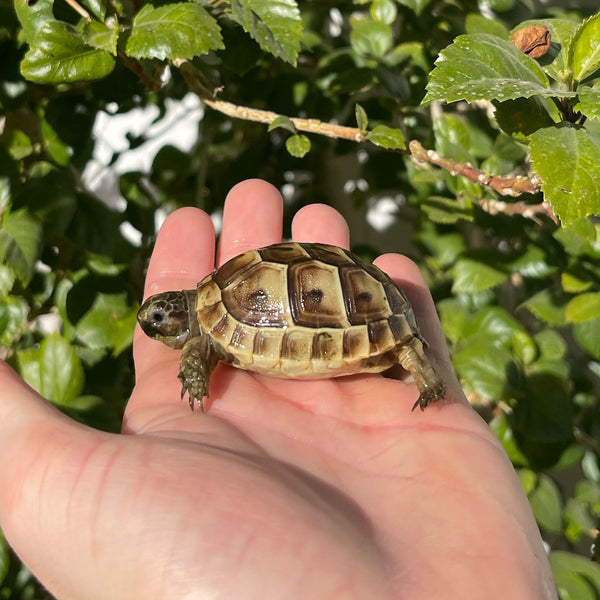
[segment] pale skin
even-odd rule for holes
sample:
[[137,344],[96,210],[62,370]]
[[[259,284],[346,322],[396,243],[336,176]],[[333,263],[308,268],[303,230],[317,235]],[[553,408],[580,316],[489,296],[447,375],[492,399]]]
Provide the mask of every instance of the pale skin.
[[[557,598],[539,533],[518,479],[504,451],[485,424],[468,405],[451,368],[444,339],[429,292],[417,267],[405,257],[385,254],[376,263],[402,284],[413,305],[431,356],[448,383],[447,399],[422,411],[410,412],[418,393],[413,383],[373,375],[305,382],[269,378],[219,365],[213,374],[206,414],[190,411],[187,401],[180,398],[178,352],[135,331],[136,385],[126,410],[122,436],[93,431],[63,416],[21,381],[6,364],[0,363],[0,522],[8,541],[50,592],[60,599],[293,599],[540,599]],[[161,230],[147,275],[146,294],[190,288],[214,268],[214,230],[208,215],[189,207],[171,215]],[[254,179],[235,186],[227,198],[216,264],[249,249],[282,240],[282,201],[275,188]],[[302,208],[293,221],[293,239],[349,246],[348,228],[340,214],[322,204]]]

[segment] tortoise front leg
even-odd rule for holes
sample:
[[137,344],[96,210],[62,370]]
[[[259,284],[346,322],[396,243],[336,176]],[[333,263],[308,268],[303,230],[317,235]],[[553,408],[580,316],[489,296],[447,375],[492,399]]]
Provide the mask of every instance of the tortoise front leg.
[[413,406],[412,410],[419,406],[422,411],[430,404],[444,397],[446,393],[446,385],[434,369],[429,359],[425,354],[423,344],[419,338],[415,337],[407,344],[403,345],[398,354],[398,361],[404,369],[408,370],[413,376],[420,393],[419,397]]
[[210,377],[218,361],[219,357],[212,344],[209,335],[197,335],[189,339],[183,346],[180,365],[180,371],[178,377],[182,383],[181,398],[188,392],[190,408],[194,411],[194,401],[197,400],[201,411],[204,412],[203,398],[208,396],[209,383]]

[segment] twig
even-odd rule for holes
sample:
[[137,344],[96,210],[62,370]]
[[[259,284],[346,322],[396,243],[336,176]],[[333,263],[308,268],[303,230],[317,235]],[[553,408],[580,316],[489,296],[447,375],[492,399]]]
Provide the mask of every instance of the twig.
[[[298,131],[310,132],[333,138],[340,138],[358,142],[363,141],[365,136],[359,129],[325,122],[315,119],[310,119],[291,117],[289,118]],[[236,105],[228,102],[216,100],[211,100],[204,98],[203,100],[205,104],[218,111],[229,116],[262,123],[272,123],[279,115],[275,112]]]
[[555,213],[551,204],[545,201],[537,204],[528,204],[522,201],[514,202],[506,202],[494,199],[480,199],[478,204],[484,211],[492,215],[498,214],[513,215],[517,214],[534,221],[540,223],[539,215],[544,215],[548,217],[558,225],[560,224],[560,220]]
[[445,169],[453,175],[461,175],[474,182],[491,187],[502,195],[517,197],[524,193],[534,194],[540,192],[540,183],[537,179],[523,176],[506,176],[490,175],[474,167],[469,163],[461,163],[442,157],[433,150],[426,150],[418,141],[414,140],[409,143],[409,149],[412,157],[419,162],[429,162]]

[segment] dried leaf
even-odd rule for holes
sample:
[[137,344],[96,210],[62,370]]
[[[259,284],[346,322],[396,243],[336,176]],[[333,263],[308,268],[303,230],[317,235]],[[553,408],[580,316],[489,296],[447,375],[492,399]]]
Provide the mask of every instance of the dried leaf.
[[550,47],[551,41],[551,33],[545,25],[533,25],[518,30],[514,32],[511,38],[511,42],[519,49],[532,58],[538,58],[544,55]]

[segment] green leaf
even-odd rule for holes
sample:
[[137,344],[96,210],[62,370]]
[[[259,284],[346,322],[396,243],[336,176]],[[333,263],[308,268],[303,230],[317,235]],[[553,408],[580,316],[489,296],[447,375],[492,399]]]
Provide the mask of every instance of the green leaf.
[[33,151],[31,140],[27,134],[19,129],[14,129],[9,133],[8,140],[8,150],[11,157],[15,160],[21,160],[30,155]]
[[436,223],[451,225],[461,220],[468,221],[473,221],[473,212],[471,206],[465,207],[464,202],[453,198],[449,198],[438,196],[431,196],[421,203],[421,208],[430,220]]
[[537,474],[533,471],[529,469],[519,469],[517,473],[524,489],[527,495],[534,490],[538,480]]
[[550,563],[556,586],[564,600],[596,600],[600,594],[600,566],[587,558],[563,551],[552,551],[549,556]]
[[55,129],[48,121],[45,117],[45,115],[40,115],[41,125],[41,132],[44,139],[45,148],[55,162],[62,166],[68,165],[73,154],[73,149],[62,141],[58,135]]
[[578,90],[578,101],[575,106],[575,110],[579,111],[587,117],[591,119],[600,118],[600,89],[597,85],[593,87],[580,87]]
[[537,62],[516,48],[513,44],[494,35],[482,33],[457,37],[452,44],[442,51],[431,74],[423,103],[439,100],[450,102],[464,100],[470,102],[478,99],[504,101],[519,98],[526,98],[537,95],[546,97],[571,96],[575,93],[549,88],[548,79]]
[[569,293],[580,293],[588,290],[593,284],[588,278],[579,277],[576,273],[568,271],[561,272],[561,285],[564,290]]
[[41,234],[41,225],[39,221],[30,215],[27,209],[23,208],[11,213],[5,213],[0,229],[0,259],[13,269],[23,284],[27,285],[32,277],[35,262],[38,258]]
[[[490,428],[502,444],[508,456],[513,464],[518,465],[527,463],[527,459],[519,448],[505,414],[500,411],[495,411],[495,415],[489,424]],[[527,481],[524,482],[524,478],[521,478],[522,483],[526,484]]]
[[8,589],[6,585],[7,583],[5,580],[9,572],[11,561],[11,553],[10,548],[4,536],[1,532],[0,534],[0,584],[2,584],[4,589]]
[[290,136],[286,141],[286,147],[289,153],[293,156],[298,158],[302,158],[304,156],[310,151],[311,145],[310,139],[306,136],[301,134]]
[[103,0],[81,0],[83,5],[99,20],[97,21],[91,21],[97,23],[100,21],[104,21],[106,16],[106,9],[105,4]]
[[556,485],[548,476],[543,473],[539,473],[537,483],[533,490],[527,495],[536,520],[541,527],[550,532],[555,532],[559,533],[561,530],[561,520],[562,500],[559,489]]
[[76,328],[77,338],[87,347],[93,349],[113,349],[115,356],[131,345],[136,321],[137,307],[128,305],[125,294],[109,294],[99,293],[92,306],[78,322]]
[[600,66],[600,12],[585,21],[580,25],[570,43],[568,56],[575,81],[581,81],[596,71]]
[[57,334],[51,334],[44,339],[38,348],[17,351],[17,361],[20,373],[24,380],[43,396],[53,402],[63,405],[68,405],[83,391],[84,373],[80,360],[74,349],[66,339]]
[[15,341],[19,338],[21,333],[26,330],[28,324],[27,321],[29,310],[29,306],[21,297],[15,297],[9,296],[4,298],[0,298],[0,345],[6,348],[12,347]]
[[507,312],[502,308],[498,306],[487,306],[476,312],[469,320],[463,329],[461,338],[465,339],[477,336],[483,341],[488,344],[498,346],[503,346],[508,349],[515,332],[519,332],[526,333],[522,325]]
[[455,343],[462,339],[462,334],[469,315],[465,309],[456,298],[447,298],[438,302],[436,306],[445,335],[450,340]]
[[573,327],[573,333],[575,340],[579,346],[591,354],[595,358],[600,360],[600,318],[582,323],[576,323]]
[[469,345],[454,354],[453,363],[459,374],[476,393],[484,397],[498,400],[504,396],[507,385],[507,370],[512,362],[512,357],[509,351],[501,347],[492,346],[484,342],[476,342]]
[[53,7],[53,0],[40,0],[31,4],[22,0],[14,0],[14,8],[20,23],[23,29],[23,35],[24,39],[27,43],[31,43],[42,26],[54,20]]
[[364,137],[377,146],[389,149],[401,150],[406,148],[404,137],[402,131],[399,129],[389,127],[385,125],[378,125]]
[[600,293],[596,292],[589,292],[580,294],[571,299],[567,305],[566,310],[566,318],[567,322],[575,323],[588,321],[594,319],[600,318]]
[[546,254],[539,246],[533,245],[528,245],[523,253],[509,264],[510,271],[519,273],[521,276],[531,278],[545,278],[556,270],[555,265],[550,265]]
[[390,25],[394,22],[397,16],[397,8],[395,2],[392,0],[373,0],[370,7],[370,14],[374,20]]
[[504,132],[522,141],[526,141],[528,136],[541,128],[550,127],[555,123],[550,115],[557,112],[556,108],[549,99],[535,96],[530,98],[519,98],[502,102],[494,102],[496,110],[495,115],[498,124]]
[[411,9],[418,15],[420,15],[426,7],[430,4],[431,0],[396,0],[401,4]]
[[224,47],[219,26],[214,18],[201,6],[194,2],[182,2],[180,3],[168,4],[155,8],[150,4],[144,5],[134,18],[131,34],[127,42],[126,49],[128,54],[136,58],[153,58],[161,60],[188,59]]
[[369,19],[359,18],[350,19],[352,28],[350,37],[352,48],[357,54],[362,55],[378,57],[382,57],[391,49],[393,41],[391,27],[386,23]]
[[521,448],[531,462],[539,467],[551,467],[556,463],[565,449],[572,440],[573,414],[570,399],[566,391],[567,382],[552,373],[534,372],[527,374],[524,382],[520,382],[518,392],[520,397],[513,409],[511,419],[515,436]]
[[296,64],[303,32],[303,25],[298,7],[295,0],[231,0],[230,15],[260,46],[263,50],[281,58],[292,65]]
[[368,123],[368,119],[367,114],[364,108],[359,104],[355,104],[355,115],[356,121],[361,133],[365,134],[367,131]]
[[287,130],[293,134],[297,134],[297,129],[293,122],[290,118],[286,116],[280,115],[273,120],[268,127],[268,132],[272,131],[277,128],[282,128]]
[[536,358],[538,353],[536,344],[528,333],[523,329],[521,328],[514,331],[511,339],[511,345],[513,354],[518,361],[524,365],[530,365]]
[[454,281],[452,285],[452,289],[453,293],[478,293],[492,288],[503,282],[508,277],[505,273],[485,263],[467,258],[462,258],[457,261],[452,270]]
[[559,241],[567,252],[575,256],[588,255],[596,258],[600,257],[600,227],[593,223],[587,218],[580,218],[570,225],[557,229],[553,235],[555,239]]
[[476,13],[469,13],[466,18],[466,30],[467,34],[486,33],[494,35],[503,39],[509,39],[509,33],[505,26],[500,21],[488,18]]
[[544,289],[528,299],[521,306],[527,309],[537,317],[550,324],[561,326],[566,324],[566,318],[565,314],[566,308],[566,303],[563,298],[558,297],[556,293],[550,289]]
[[541,358],[552,360],[560,360],[565,356],[567,348],[566,343],[561,335],[553,329],[543,329],[534,336],[535,341],[538,347]]
[[32,81],[43,83],[62,83],[92,80],[102,78],[109,74],[113,69],[115,61],[113,56],[105,50],[100,50],[89,45],[78,30],[70,24],[55,21],[51,21],[44,24],[37,33],[21,64],[21,71],[24,77]]
[[110,27],[98,21],[86,22],[83,28],[83,39],[91,46],[95,48],[107,51],[116,56],[117,52],[117,44],[119,32],[118,22],[115,20],[112,26]]
[[542,187],[546,200],[550,202],[564,225],[567,226],[581,217],[594,213],[600,214],[600,172],[597,167],[600,162],[600,148],[585,130],[569,126],[540,129],[530,136],[531,159],[537,175],[543,180]]

